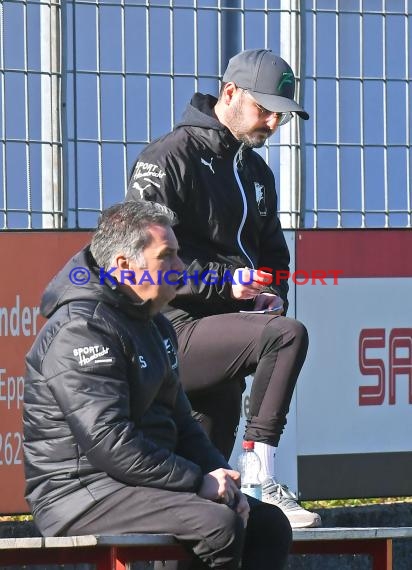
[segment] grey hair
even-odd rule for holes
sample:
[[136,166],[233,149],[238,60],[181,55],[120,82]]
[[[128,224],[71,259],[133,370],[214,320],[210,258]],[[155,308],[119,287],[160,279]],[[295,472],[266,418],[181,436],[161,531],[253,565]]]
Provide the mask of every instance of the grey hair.
[[97,264],[105,270],[109,270],[113,265],[115,256],[121,253],[126,257],[135,261],[143,269],[146,265],[143,251],[152,239],[149,229],[150,225],[173,226],[176,222],[176,217],[173,211],[164,205],[153,202],[140,200],[116,204],[104,210],[100,215],[97,228],[92,238],[90,250]]

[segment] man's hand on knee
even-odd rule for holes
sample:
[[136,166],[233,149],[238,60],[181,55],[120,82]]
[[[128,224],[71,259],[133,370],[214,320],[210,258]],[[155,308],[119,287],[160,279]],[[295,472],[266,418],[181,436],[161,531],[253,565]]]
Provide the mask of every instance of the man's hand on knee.
[[200,497],[215,501],[220,501],[226,504],[233,503],[239,491],[240,481],[240,475],[238,471],[220,468],[204,475],[202,485],[198,493]]

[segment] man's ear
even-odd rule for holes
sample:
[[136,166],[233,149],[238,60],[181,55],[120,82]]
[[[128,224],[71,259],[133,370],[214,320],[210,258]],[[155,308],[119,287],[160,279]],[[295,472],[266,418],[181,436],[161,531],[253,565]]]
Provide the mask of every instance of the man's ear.
[[236,84],[232,82],[229,82],[225,84],[225,85],[222,98],[224,103],[227,105],[229,105],[238,88],[237,88]]
[[121,270],[128,270],[130,267],[129,260],[123,254],[119,254],[115,256],[114,263],[116,269]]

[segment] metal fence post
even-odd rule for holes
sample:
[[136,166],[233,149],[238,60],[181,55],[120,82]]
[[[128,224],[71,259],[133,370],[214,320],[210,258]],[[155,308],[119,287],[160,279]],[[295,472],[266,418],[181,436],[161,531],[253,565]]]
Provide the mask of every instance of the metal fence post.
[[41,130],[42,146],[41,157],[42,179],[42,208],[43,212],[42,223],[44,228],[62,228],[63,211],[62,181],[61,115],[61,42],[60,25],[61,21],[60,6],[60,0],[51,0],[49,4],[42,4],[40,12],[40,23],[41,89]]

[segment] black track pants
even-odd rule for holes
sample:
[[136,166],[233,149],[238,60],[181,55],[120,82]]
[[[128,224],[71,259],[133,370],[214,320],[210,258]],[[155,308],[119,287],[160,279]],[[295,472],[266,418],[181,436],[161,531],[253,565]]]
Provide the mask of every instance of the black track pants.
[[65,529],[64,535],[155,533],[170,533],[180,540],[187,543],[188,550],[194,554],[194,560],[189,563],[171,563],[170,567],[189,568],[193,570],[209,568],[235,570],[239,569],[239,561],[243,559],[242,569],[250,570],[281,570],[285,566],[292,539],[289,521],[279,508],[250,499],[251,510],[246,532],[239,516],[227,506],[204,499],[193,493],[174,492],[161,489],[137,487],[127,487],[98,502],[75,522]]
[[179,349],[180,379],[195,411],[195,416],[203,425],[214,443],[226,457],[230,456],[240,415],[240,404],[243,378],[253,372],[254,378],[251,392],[250,413],[244,438],[277,446],[286,422],[286,418],[297,379],[306,356],[308,345],[308,336],[305,326],[297,320],[263,314],[231,313],[206,317],[187,324],[174,324],[178,335]]

